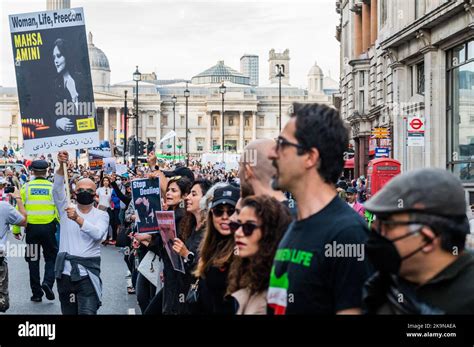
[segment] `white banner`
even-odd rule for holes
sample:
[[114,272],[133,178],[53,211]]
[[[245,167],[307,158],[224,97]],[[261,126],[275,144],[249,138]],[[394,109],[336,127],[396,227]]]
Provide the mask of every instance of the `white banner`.
[[171,131],[162,138],[159,143],[161,143],[176,136],[176,132],[172,130],[173,131]]

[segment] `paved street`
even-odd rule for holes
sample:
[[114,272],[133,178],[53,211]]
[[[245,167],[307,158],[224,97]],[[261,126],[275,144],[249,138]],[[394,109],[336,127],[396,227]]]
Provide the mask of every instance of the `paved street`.
[[[127,268],[119,248],[108,246],[102,248],[101,276],[103,283],[103,303],[97,314],[131,314],[140,313],[138,305],[136,303],[136,295],[129,295],[126,290],[127,284],[127,280],[125,277],[127,273]],[[43,297],[43,302],[39,303],[34,303],[30,301],[31,293],[29,282],[29,274],[27,264],[23,257],[8,257],[9,269],[9,274],[10,308],[6,314],[61,314],[60,305],[58,297],[56,284],[54,290],[56,297],[55,301],[50,301]],[[20,243],[9,234],[9,243]],[[44,262],[41,262],[41,277],[43,277]]]

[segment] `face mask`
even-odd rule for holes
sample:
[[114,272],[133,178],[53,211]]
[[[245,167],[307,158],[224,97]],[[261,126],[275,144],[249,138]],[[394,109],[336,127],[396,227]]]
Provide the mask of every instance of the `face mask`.
[[367,253],[369,260],[378,271],[385,273],[398,274],[403,260],[407,259],[419,252],[424,247],[433,241],[431,240],[411,253],[402,258],[395,247],[394,242],[408,237],[420,231],[418,230],[392,240],[388,239],[377,232],[372,231],[366,244]]
[[91,194],[86,191],[75,194],[77,195],[76,196],[76,199],[79,204],[84,205],[89,205],[93,203],[94,201],[94,194]]

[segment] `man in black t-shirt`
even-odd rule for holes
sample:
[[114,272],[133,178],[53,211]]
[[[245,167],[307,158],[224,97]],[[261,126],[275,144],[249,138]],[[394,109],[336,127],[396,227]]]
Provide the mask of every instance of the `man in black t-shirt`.
[[283,130],[269,156],[277,170],[273,180],[272,188],[290,192],[296,201],[298,209],[297,220],[290,225],[276,252],[267,299],[274,314],[361,314],[362,287],[369,274],[369,269],[364,252],[364,245],[368,231],[364,220],[337,196],[335,184],[343,169],[344,162],[343,155],[348,146],[348,133],[337,111],[324,105],[314,104],[310,105],[294,104],[292,117]]

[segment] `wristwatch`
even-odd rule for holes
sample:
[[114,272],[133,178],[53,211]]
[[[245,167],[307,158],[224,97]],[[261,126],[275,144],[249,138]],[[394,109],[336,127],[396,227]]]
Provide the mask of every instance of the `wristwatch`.
[[189,263],[193,262],[193,261],[195,257],[194,253],[193,252],[189,252],[188,256],[185,259],[184,257],[184,261],[185,263]]

